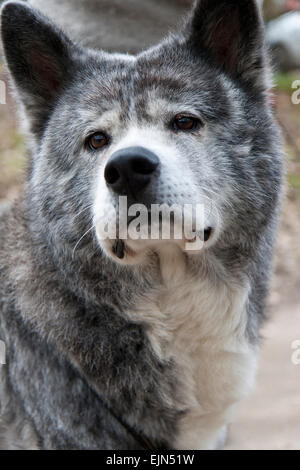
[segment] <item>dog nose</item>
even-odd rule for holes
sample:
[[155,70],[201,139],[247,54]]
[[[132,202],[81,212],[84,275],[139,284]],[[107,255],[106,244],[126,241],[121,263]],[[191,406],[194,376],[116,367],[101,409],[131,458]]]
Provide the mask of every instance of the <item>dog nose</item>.
[[130,195],[135,197],[138,192],[143,190],[150,182],[159,166],[159,159],[154,153],[147,149],[142,147],[132,147],[120,150],[113,154],[108,162],[104,172],[104,176],[108,186],[118,195]]

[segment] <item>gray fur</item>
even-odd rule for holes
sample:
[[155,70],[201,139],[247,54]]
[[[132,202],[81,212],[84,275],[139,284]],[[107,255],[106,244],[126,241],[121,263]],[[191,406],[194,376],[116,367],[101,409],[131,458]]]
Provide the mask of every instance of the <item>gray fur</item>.
[[[10,211],[1,217],[0,244],[0,339],[5,341],[7,349],[7,366],[1,366],[1,382],[6,391],[1,396],[2,417],[0,447],[7,447],[7,430],[15,427],[19,447],[18,425],[24,418],[36,435],[36,446],[45,449],[143,449],[144,438],[154,443],[155,448],[173,448],[179,420],[185,410],[175,362],[158,359],[147,337],[147,325],[131,322],[125,314],[153,288],[159,288],[161,277],[157,255],[153,252],[146,267],[118,265],[103,253],[93,232],[88,232],[74,253],[74,246],[91,225],[91,208],[100,156],[82,150],[88,119],[121,105],[122,111],[119,117],[123,130],[130,126],[132,106],[140,122],[152,123],[145,98],[150,89],[159,98],[190,103],[199,110],[210,132],[204,162],[197,152],[199,138],[185,136],[178,146],[198,180],[198,185],[227,195],[222,211],[226,214],[224,229],[216,244],[208,250],[212,268],[205,274],[213,278],[221,265],[223,283],[238,283],[244,276],[250,280],[251,289],[248,304],[248,341],[253,344],[259,342],[259,328],[262,322],[278,214],[282,179],[282,159],[279,134],[268,99],[268,81],[262,24],[253,1],[199,1],[182,34],[171,36],[156,47],[140,54],[135,62],[100,51],[83,49],[70,40],[44,16],[20,2],[9,2],[2,8],[2,40],[7,63],[11,73],[14,87],[28,119],[32,141],[27,181],[21,198]],[[200,258],[189,259],[189,269],[196,275],[204,275]],[[232,35],[223,39],[232,26],[238,47],[223,48],[224,42],[232,45]],[[128,430],[127,425],[141,437],[141,442]],[[213,169],[208,180],[206,168]]]

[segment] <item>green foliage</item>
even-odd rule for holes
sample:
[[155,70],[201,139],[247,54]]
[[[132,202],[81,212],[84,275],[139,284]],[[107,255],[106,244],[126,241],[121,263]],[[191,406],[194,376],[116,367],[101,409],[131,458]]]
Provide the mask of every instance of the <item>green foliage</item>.
[[290,94],[292,91],[292,85],[294,81],[295,81],[297,77],[292,73],[276,73],[274,77],[274,82],[277,89],[282,92]]
[[300,175],[296,174],[289,173],[287,177],[288,178],[288,182],[292,189],[300,190]]

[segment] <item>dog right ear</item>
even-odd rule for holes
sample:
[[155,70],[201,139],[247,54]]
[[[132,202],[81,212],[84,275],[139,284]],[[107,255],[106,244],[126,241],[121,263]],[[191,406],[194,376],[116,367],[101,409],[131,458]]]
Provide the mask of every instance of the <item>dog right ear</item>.
[[191,52],[207,61],[227,74],[235,80],[242,82],[245,86],[264,90],[265,84],[265,78],[266,50],[262,17],[257,0],[197,0],[188,23],[186,33],[186,42]]
[[71,78],[75,68],[74,54],[76,47],[70,40],[43,15],[23,2],[15,1],[9,1],[4,4],[1,10],[1,30],[3,49],[7,65],[9,69],[18,94],[23,104],[30,123],[30,130],[37,136],[41,136],[51,112],[55,105],[66,84]]

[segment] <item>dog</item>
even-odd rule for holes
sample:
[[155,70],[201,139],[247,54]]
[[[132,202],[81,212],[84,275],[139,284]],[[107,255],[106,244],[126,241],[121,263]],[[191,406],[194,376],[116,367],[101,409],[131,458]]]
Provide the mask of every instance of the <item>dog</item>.
[[[283,174],[281,139],[271,106],[268,56],[261,13],[255,0],[200,0],[195,3],[180,32],[171,34],[157,45],[135,55],[106,52],[77,45],[45,15],[22,1],[7,1],[1,9],[1,32],[4,55],[29,138],[29,159],[25,186],[18,200],[0,216],[0,337],[6,349],[6,364],[1,366],[1,407],[0,442],[2,448],[45,449],[105,449],[110,450],[217,449],[223,446],[238,403],[249,394],[255,380],[264,312],[278,222]],[[123,197],[129,206],[146,207],[147,219],[154,205],[201,206],[204,214],[191,238],[161,237],[161,218],[158,239],[120,236],[120,215],[127,229],[139,216],[124,215]],[[106,225],[115,222],[114,236],[105,238]],[[191,251],[187,242],[203,242]]]

